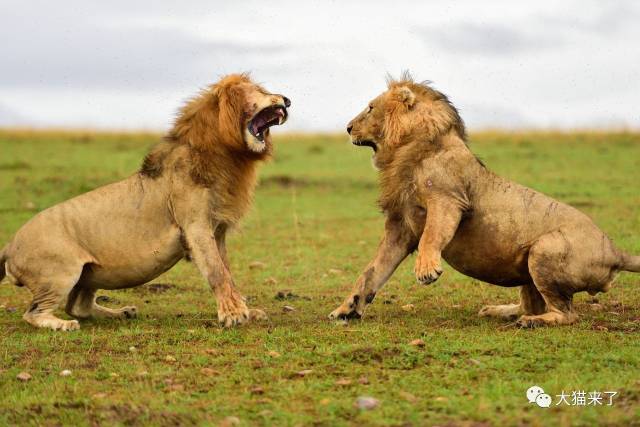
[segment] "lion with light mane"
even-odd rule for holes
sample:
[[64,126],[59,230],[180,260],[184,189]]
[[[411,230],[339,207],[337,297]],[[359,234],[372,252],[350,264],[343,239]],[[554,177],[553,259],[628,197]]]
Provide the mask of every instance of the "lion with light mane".
[[462,273],[483,281],[504,287],[520,287],[520,304],[485,306],[478,314],[508,319],[518,318],[517,325],[523,327],[570,324],[578,318],[572,307],[572,295],[583,290],[592,294],[607,291],[619,271],[640,272],[640,257],[629,255],[616,248],[609,238],[583,213],[536,191],[503,179],[490,171],[472,154],[466,143],[465,127],[457,111],[446,96],[425,84],[415,83],[408,74],[398,81],[390,81],[388,90],[370,102],[367,108],[350,122],[347,129],[354,145],[371,147],[374,152],[373,160],[380,173],[380,205],[386,217],[385,232],[375,257],[356,282],[350,294],[340,306],[330,314],[330,318],[358,318],[403,259],[416,250],[415,276],[421,284],[433,283],[442,273],[441,258]]
[[135,306],[112,309],[95,304],[97,289],[117,289],[137,286],[148,282],[169,269],[184,257],[192,259],[215,293],[218,306],[218,320],[225,326],[240,324],[252,318],[265,318],[265,312],[248,309],[231,276],[225,243],[225,235],[249,209],[255,184],[257,163],[270,155],[272,148],[270,126],[285,123],[290,100],[281,95],[270,93],[244,75],[229,75],[201,92],[184,106],[164,141],[152,149],[139,172],[119,182],[104,186],[44,210],[19,229],[11,241],[0,252],[0,280],[6,275],[14,284],[27,287],[33,293],[33,300],[23,317],[31,325],[58,330],[72,330],[80,328],[77,320],[64,320],[54,316],[54,310],[66,299],[66,313],[78,319],[93,317],[129,318],[137,315]]

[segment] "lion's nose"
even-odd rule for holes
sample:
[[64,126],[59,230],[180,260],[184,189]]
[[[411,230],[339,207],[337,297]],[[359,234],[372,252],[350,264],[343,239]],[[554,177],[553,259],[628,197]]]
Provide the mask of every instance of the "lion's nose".
[[284,101],[285,107],[287,107],[287,108],[291,106],[291,102],[290,99],[284,96],[282,96],[282,97]]
[[350,136],[353,126],[349,125],[348,125],[347,130],[347,131]]

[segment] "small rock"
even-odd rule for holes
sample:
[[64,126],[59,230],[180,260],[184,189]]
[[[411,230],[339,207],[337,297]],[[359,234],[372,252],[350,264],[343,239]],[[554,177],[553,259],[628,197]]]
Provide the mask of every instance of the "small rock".
[[356,399],[356,400],[354,404],[355,407],[361,410],[370,410],[375,409],[378,405],[379,407],[380,402],[378,399],[368,396],[361,396]]
[[112,378],[118,378],[119,376],[120,375],[114,372],[112,372],[108,375]]
[[296,311],[296,310],[293,306],[285,305],[284,307],[283,305],[282,311],[286,313]]
[[137,350],[138,349],[134,346],[130,346],[129,349],[130,352],[136,352]]
[[321,405],[324,406],[328,405],[331,401],[332,400],[328,398],[324,398],[319,401],[320,406]]
[[200,370],[200,373],[206,376],[210,376],[208,377],[219,375],[220,373],[220,372],[216,370],[211,368],[205,367]]
[[107,397],[107,394],[102,392],[100,392],[92,395],[92,398],[97,399],[101,399]]
[[606,327],[601,325],[597,325],[592,328],[599,331],[607,332],[609,329]]
[[272,285],[276,285],[278,283],[276,279],[274,277],[270,277],[266,279],[265,278],[264,284]]
[[251,388],[250,393],[253,395],[261,395],[265,392],[263,388],[259,386],[258,386]]
[[65,377],[73,375],[71,374],[73,373],[69,370],[65,369],[60,372],[60,376]]
[[328,273],[332,275],[338,275],[342,274],[342,270],[333,268],[328,270]]
[[398,392],[399,396],[405,400],[410,403],[416,403],[418,400],[416,396],[408,392],[402,390]]
[[468,362],[471,364],[475,364],[473,365],[480,366],[482,364],[479,360],[471,358],[472,359],[468,359]]
[[370,384],[370,383],[367,377],[363,376],[359,378],[358,382],[363,385],[367,385]]
[[29,373],[25,372],[20,372],[16,377],[19,381],[26,382],[31,380],[32,378],[32,377]]
[[256,269],[262,269],[266,267],[266,265],[264,262],[258,261],[254,261],[250,263],[249,264],[249,269],[255,270]]
[[167,355],[164,360],[167,362],[172,363],[176,362],[177,360],[176,358],[170,355]]
[[445,397],[441,396],[439,396],[434,399],[434,400],[440,402],[447,402],[449,399]]
[[220,427],[231,427],[240,425],[241,422],[239,418],[235,416],[228,416],[223,419],[220,424]]
[[423,347],[425,346],[425,342],[421,339],[415,339],[410,342],[409,341],[409,345],[419,347]]
[[6,310],[7,312],[12,313],[16,312],[17,310],[17,308],[15,307],[7,307]]
[[348,386],[352,384],[352,380],[347,378],[343,378],[338,380],[335,382],[335,385],[342,386]]
[[274,351],[272,350],[267,353],[270,357],[274,358],[278,358],[282,355],[276,351]]
[[313,370],[309,369],[305,369],[307,370],[302,370],[297,372],[295,375],[299,377],[304,377],[309,374],[313,372]]
[[189,329],[186,331],[190,334],[195,334],[196,332],[196,330],[194,329]]
[[414,310],[415,306],[412,304],[406,304],[401,307],[401,309],[407,312],[410,312]]
[[362,245],[366,245],[367,243],[366,241],[362,240],[361,240],[357,242],[359,243],[358,244]]

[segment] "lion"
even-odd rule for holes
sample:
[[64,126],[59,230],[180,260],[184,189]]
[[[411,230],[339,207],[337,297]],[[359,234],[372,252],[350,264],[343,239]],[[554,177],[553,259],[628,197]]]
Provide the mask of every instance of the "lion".
[[347,130],[354,145],[372,147],[374,165],[379,169],[381,193],[379,203],[386,218],[384,235],[375,256],[356,281],[351,292],[341,305],[330,314],[330,318],[360,318],[365,308],[403,260],[416,249],[415,276],[420,284],[429,284],[438,279],[443,272],[441,258],[462,274],[499,286],[520,288],[520,304],[485,306],[478,315],[517,320],[516,324],[521,327],[570,324],[578,320],[572,306],[572,295],[583,290],[591,294],[608,291],[617,273],[621,271],[640,272],[640,256],[631,256],[616,248],[610,239],[584,214],[572,207],[531,189],[506,180],[492,173],[469,149],[463,120],[448,98],[425,83],[416,83],[408,74],[397,80],[390,80],[386,91],[369,103],[367,107],[348,124]]
[[0,280],[6,275],[15,285],[28,287],[34,297],[23,318],[33,326],[67,331],[80,329],[77,320],[62,320],[54,315],[54,310],[66,299],[66,313],[78,320],[92,317],[129,318],[137,316],[137,309],[132,306],[112,309],[98,305],[95,300],[97,290],[135,287],[150,281],[169,269],[185,257],[193,261],[215,293],[219,323],[227,327],[267,317],[263,311],[249,308],[235,286],[231,275],[224,237],[249,209],[256,181],[256,168],[260,160],[268,158],[272,150],[271,126],[285,123],[291,103],[287,97],[272,93],[252,82],[247,74],[232,74],[208,87],[184,105],[165,139],[150,151],[138,172],[121,181],[98,188],[42,211],[20,228],[12,239],[0,252]]

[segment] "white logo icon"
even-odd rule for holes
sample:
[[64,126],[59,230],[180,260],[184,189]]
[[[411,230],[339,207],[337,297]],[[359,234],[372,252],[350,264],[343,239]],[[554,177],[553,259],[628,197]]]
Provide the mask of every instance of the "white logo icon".
[[534,385],[526,391],[526,395],[529,403],[536,403],[539,407],[546,408],[551,406],[552,399],[550,395],[546,394],[542,388],[538,386]]

